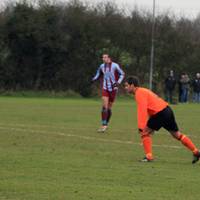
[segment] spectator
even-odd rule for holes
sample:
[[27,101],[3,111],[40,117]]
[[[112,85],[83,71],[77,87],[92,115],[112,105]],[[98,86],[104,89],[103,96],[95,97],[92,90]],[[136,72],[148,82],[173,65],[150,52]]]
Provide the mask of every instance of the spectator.
[[178,83],[178,101],[181,102],[181,98],[182,94],[181,84],[180,80],[182,75],[180,75]]
[[176,79],[175,79],[173,70],[170,70],[169,76],[165,79],[165,98],[167,102],[173,103],[173,94],[175,87],[176,83]]
[[181,93],[180,98],[180,102],[185,103],[188,101],[188,96],[190,84],[190,80],[187,74],[185,73],[184,72],[181,76],[180,81],[179,79]]
[[197,72],[196,77],[193,81],[192,83],[193,91],[193,101],[199,103],[200,103],[200,73],[198,73]]

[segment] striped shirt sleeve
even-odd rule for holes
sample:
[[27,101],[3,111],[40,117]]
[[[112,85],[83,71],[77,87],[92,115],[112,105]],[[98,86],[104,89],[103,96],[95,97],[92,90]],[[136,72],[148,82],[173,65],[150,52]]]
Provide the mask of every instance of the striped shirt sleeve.
[[102,65],[101,64],[97,70],[96,75],[91,79],[94,81],[98,79],[100,77],[101,73],[101,69]]
[[119,75],[118,83],[120,84],[123,80],[125,76],[125,75],[124,71],[120,68],[118,64],[116,64],[116,69]]

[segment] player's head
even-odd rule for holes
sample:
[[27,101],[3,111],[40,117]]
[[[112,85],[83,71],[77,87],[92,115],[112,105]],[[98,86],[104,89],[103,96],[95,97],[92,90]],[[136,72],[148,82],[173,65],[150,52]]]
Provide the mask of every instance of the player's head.
[[135,93],[137,87],[139,87],[139,81],[138,77],[134,76],[131,76],[127,78],[125,82],[125,90],[129,93]]
[[109,54],[105,53],[102,55],[102,59],[104,63],[110,63],[111,62],[111,58]]

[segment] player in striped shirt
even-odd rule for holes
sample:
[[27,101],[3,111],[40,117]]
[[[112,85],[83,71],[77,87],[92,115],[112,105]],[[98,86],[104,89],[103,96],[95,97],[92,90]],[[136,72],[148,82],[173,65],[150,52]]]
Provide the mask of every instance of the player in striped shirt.
[[125,75],[123,71],[117,63],[113,62],[109,54],[103,54],[102,57],[103,62],[99,67],[97,71],[95,76],[93,77],[92,81],[95,81],[102,77],[102,112],[101,110],[102,125],[100,129],[98,129],[98,132],[105,132],[108,126],[108,124],[112,114],[112,106],[114,102],[118,88],[119,84],[123,81]]
[[154,131],[158,131],[161,127],[165,128],[169,132],[170,132],[173,137],[181,142],[185,146],[193,153],[193,159],[192,164],[196,163],[200,158],[200,152],[190,139],[185,135],[180,132],[177,125],[174,114],[172,110],[169,106],[168,103],[163,100],[150,90],[145,88],[139,87],[139,82],[137,77],[129,77],[125,83],[125,89],[130,93],[134,94],[137,106],[138,127],[141,137],[145,153],[145,157],[142,161],[148,162],[153,160],[152,147],[152,140],[151,136]]

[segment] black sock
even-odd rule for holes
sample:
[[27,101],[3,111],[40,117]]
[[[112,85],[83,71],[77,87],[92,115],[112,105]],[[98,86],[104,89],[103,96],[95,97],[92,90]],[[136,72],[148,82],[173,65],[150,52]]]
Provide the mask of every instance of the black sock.
[[103,126],[107,126],[108,120],[107,122],[108,116],[108,108],[107,110],[104,106],[102,109],[102,114],[101,112],[102,116],[102,124]]
[[109,122],[112,115],[112,110],[110,109],[108,109],[107,122],[108,123]]

